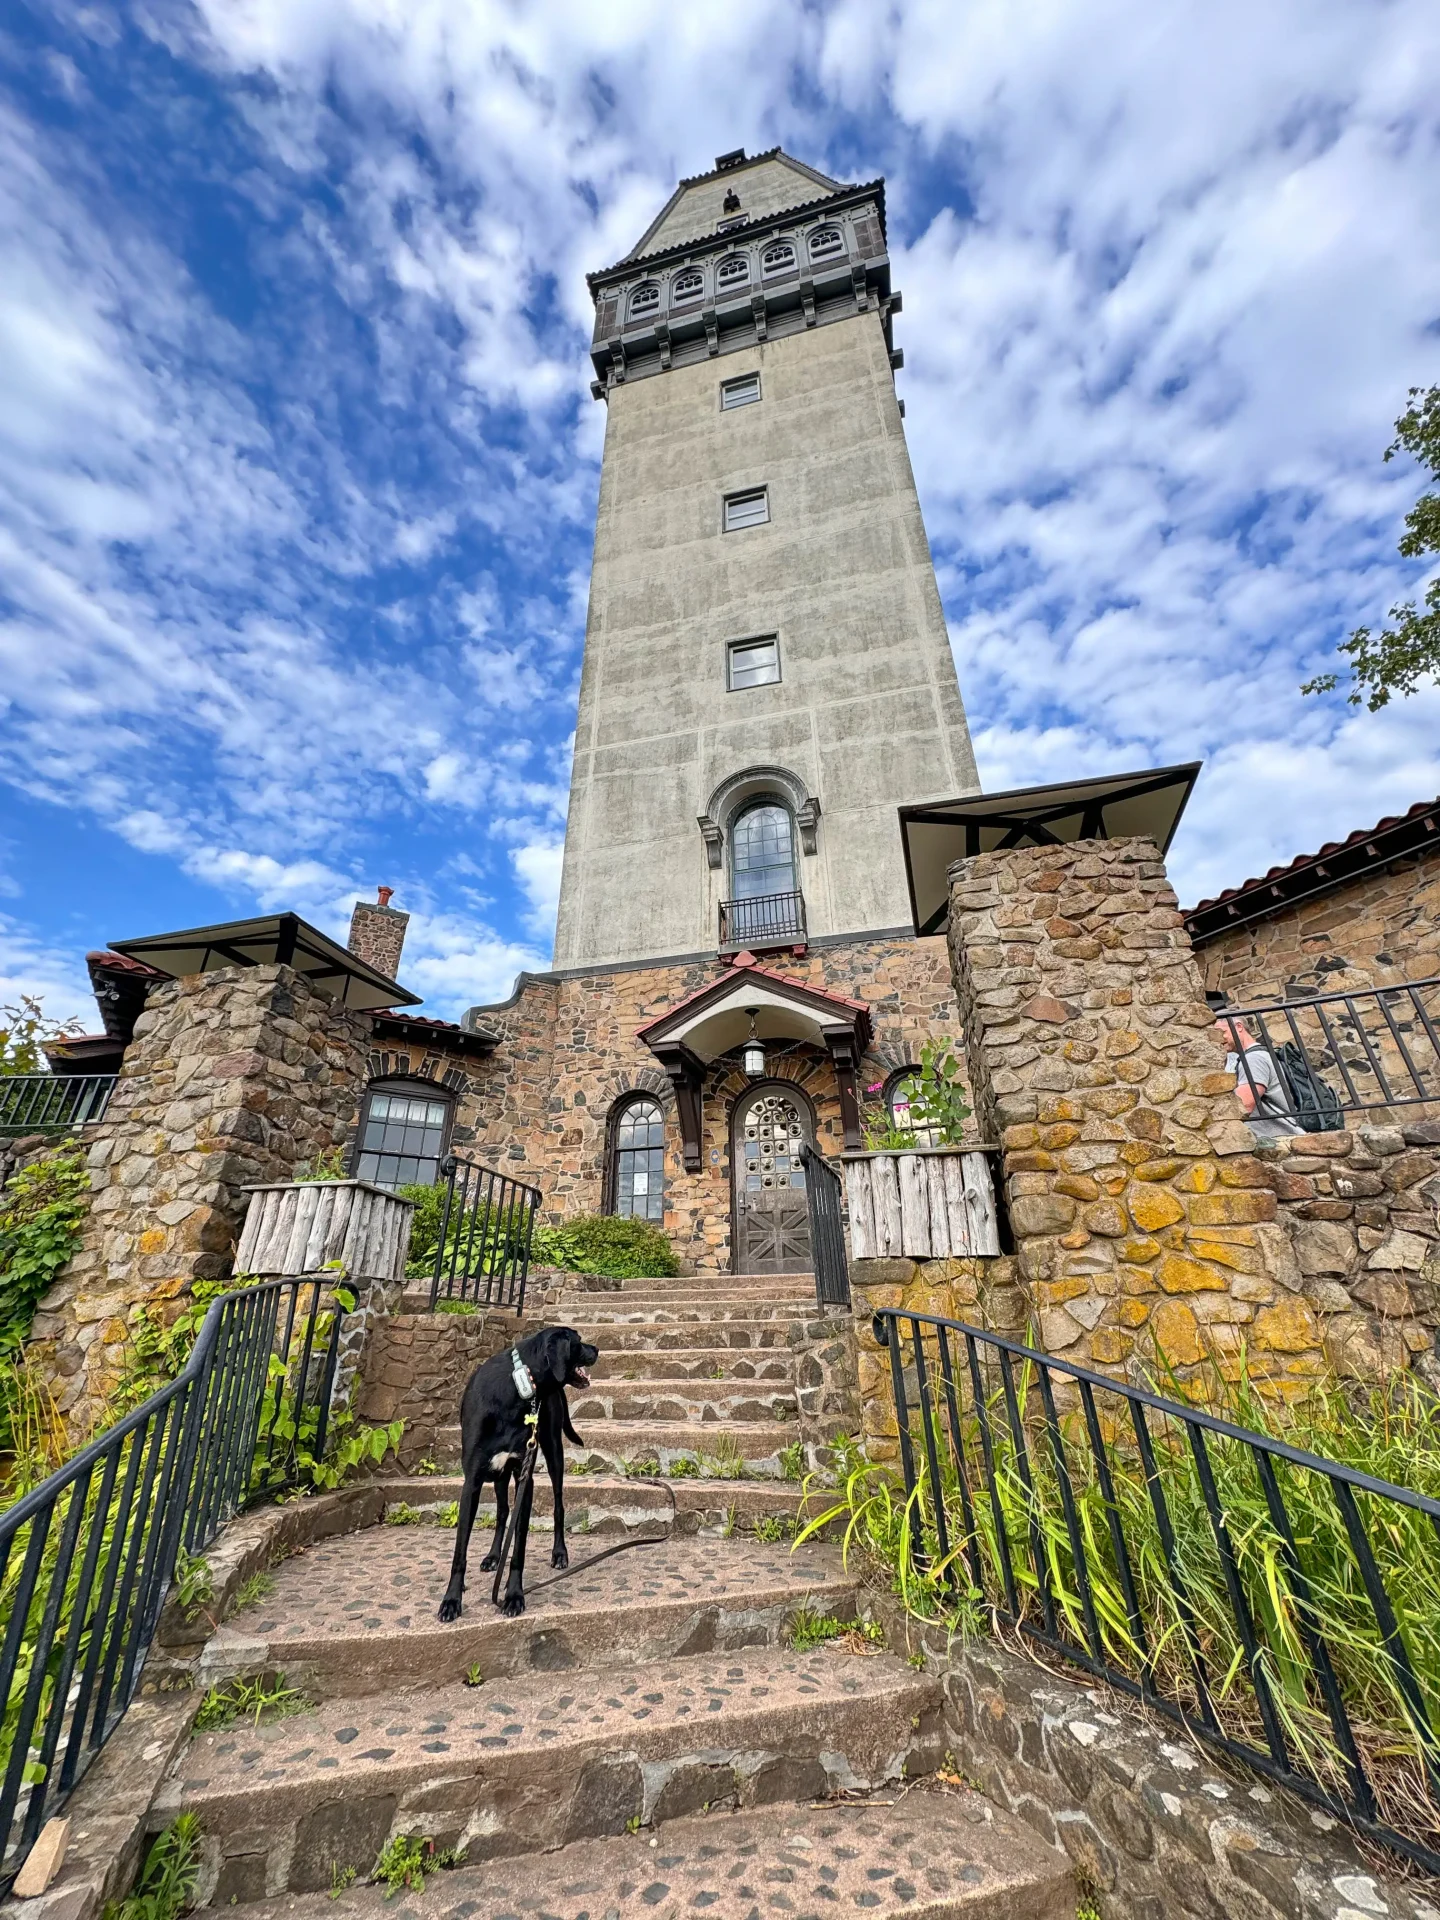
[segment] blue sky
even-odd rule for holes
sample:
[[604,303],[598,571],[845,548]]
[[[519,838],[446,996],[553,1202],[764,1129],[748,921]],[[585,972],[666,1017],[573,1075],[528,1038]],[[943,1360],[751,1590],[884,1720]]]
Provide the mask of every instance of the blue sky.
[[148,0],[143,7],[20,1],[0,29],[0,993],[41,991],[53,1013],[86,1012],[80,953],[113,938],[288,906],[342,934],[354,896],[386,882],[413,916],[403,976],[447,1017],[548,959],[604,416],[588,395],[586,271],[624,253],[674,186],[727,148],[776,144],[843,179],[887,174],[908,434],[986,787],[1201,757],[1208,763],[1171,862],[1186,903],[1440,790],[1440,690],[1371,716],[1297,695],[1342,635],[1424,579],[1393,551],[1416,471],[1379,460],[1408,385],[1440,381],[1440,14],[1430,1],[949,0],[877,4],[462,4],[460,0]]

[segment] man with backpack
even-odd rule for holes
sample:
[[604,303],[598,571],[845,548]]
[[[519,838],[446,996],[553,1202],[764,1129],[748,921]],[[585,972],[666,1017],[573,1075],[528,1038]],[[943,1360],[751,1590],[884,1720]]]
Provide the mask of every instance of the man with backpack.
[[1306,1130],[1294,1107],[1284,1070],[1271,1052],[1261,1044],[1239,1018],[1219,1013],[1215,1023],[1216,1034],[1226,1048],[1226,1070],[1235,1076],[1236,1092],[1252,1133],[1261,1141],[1287,1140]]

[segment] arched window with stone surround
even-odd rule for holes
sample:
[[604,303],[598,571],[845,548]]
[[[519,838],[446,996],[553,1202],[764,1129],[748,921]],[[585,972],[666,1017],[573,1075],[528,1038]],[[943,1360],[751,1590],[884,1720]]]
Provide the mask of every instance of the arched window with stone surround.
[[920,1077],[920,1067],[906,1064],[888,1075],[884,1088],[884,1097],[892,1122],[897,1129],[913,1132],[917,1147],[941,1145],[938,1128],[917,1123],[912,1108],[912,1096]]
[[612,1110],[608,1141],[607,1195],[609,1212],[621,1216],[663,1221],[665,1197],[664,1154],[665,1125],[663,1108],[653,1095],[641,1092],[625,1095]]
[[781,242],[767,249],[762,256],[762,269],[765,275],[769,276],[785,272],[794,268],[796,264],[796,255],[794,246],[788,242]]
[[439,1180],[439,1166],[447,1150],[454,1105],[453,1095],[443,1086],[415,1078],[396,1078],[372,1082],[367,1090],[353,1157],[352,1176],[381,1186],[434,1185]]
[[686,303],[699,298],[704,290],[703,274],[697,269],[688,269],[676,277],[671,288],[671,296],[672,304]]
[[629,317],[633,320],[656,312],[660,304],[660,289],[658,283],[650,282],[637,287],[631,294],[629,302]]
[[843,236],[839,230],[834,228],[822,228],[811,235],[809,241],[809,250],[811,258],[817,260],[836,257],[844,253],[845,249]]
[[733,897],[740,900],[791,893],[796,887],[794,824],[788,807],[775,795],[766,795],[751,802],[734,817],[730,837]]
[[748,283],[750,276],[750,266],[748,258],[741,255],[732,255],[721,261],[716,271],[716,280],[717,288],[722,291],[733,289]]

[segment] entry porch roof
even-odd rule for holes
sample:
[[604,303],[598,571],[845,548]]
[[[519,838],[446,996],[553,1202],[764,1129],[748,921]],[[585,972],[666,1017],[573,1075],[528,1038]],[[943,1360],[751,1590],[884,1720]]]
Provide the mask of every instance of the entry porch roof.
[[704,1065],[742,1044],[749,1035],[752,1009],[760,1039],[803,1038],[828,1049],[839,1036],[849,1036],[857,1058],[869,1044],[872,1029],[868,1004],[801,983],[759,965],[750,954],[741,953],[725,973],[638,1030],[637,1038],[660,1057],[680,1047]]

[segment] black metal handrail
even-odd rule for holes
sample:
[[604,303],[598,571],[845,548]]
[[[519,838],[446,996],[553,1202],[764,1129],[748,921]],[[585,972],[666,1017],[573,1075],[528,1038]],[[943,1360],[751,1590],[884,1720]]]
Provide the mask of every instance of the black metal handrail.
[[330,1279],[277,1279],[225,1294],[211,1304],[180,1374],[0,1515],[0,1887],[9,1886],[49,1814],[63,1804],[120,1721],[135,1692],[181,1552],[200,1554],[237,1510],[294,1484],[307,1456],[318,1461],[325,1446],[343,1315],[322,1301]]
[[[1440,1625],[1432,1582],[1440,1502],[1155,1394],[951,1319],[883,1308],[872,1325],[888,1354],[909,1520],[900,1537],[906,1573],[936,1582],[956,1608],[973,1605],[1186,1727],[1192,1734],[1428,1869],[1440,1872]],[[1367,1688],[1381,1688],[1388,1713],[1409,1731],[1375,1738]],[[1399,1574],[1410,1580],[1410,1603],[1391,1592]],[[1403,1811],[1407,1832],[1385,1817]],[[1404,1748],[1404,1782],[1393,1773]]]
[[0,1134],[13,1135],[57,1131],[94,1123],[103,1119],[118,1078],[117,1074],[73,1075],[37,1073],[0,1076]]
[[535,1219],[541,1197],[540,1190],[453,1154],[441,1164],[447,1183],[440,1233],[436,1248],[430,1298],[432,1310],[440,1299],[505,1307],[523,1313]]
[[719,944],[723,948],[803,941],[806,937],[806,914],[803,894],[799,890],[721,902],[719,913]]
[[[1275,1058],[1286,1077],[1291,1109],[1313,1130],[1322,1130],[1328,1116],[1331,1125],[1339,1115],[1440,1100],[1440,977],[1392,986],[1319,994],[1242,1009],[1222,1008],[1216,1018],[1232,1026],[1243,1023],[1261,1048]],[[1263,1091],[1239,1047],[1241,1072],[1257,1097]],[[1307,1098],[1306,1079],[1320,1083],[1321,1111],[1313,1111],[1313,1096]]]
[[803,1141],[799,1153],[806,1172],[806,1189],[817,1306],[850,1309],[851,1301],[843,1222],[843,1187],[841,1175],[819,1149]]

